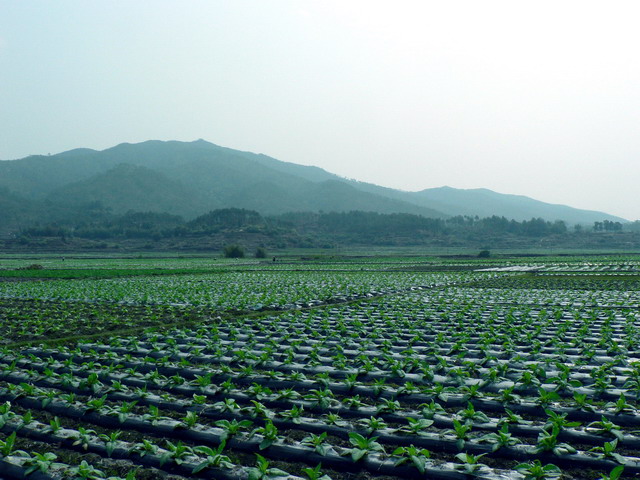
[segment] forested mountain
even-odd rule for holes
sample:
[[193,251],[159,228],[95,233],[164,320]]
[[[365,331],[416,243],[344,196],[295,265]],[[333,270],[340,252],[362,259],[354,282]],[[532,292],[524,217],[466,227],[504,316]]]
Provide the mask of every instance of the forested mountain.
[[206,211],[208,206],[197,192],[191,192],[189,188],[182,183],[171,179],[159,172],[146,167],[127,164],[120,164],[110,169],[80,181],[67,184],[54,190],[47,194],[46,201],[52,204],[81,208],[98,203],[108,207],[112,212],[117,214],[124,213],[130,210],[164,212],[186,216],[192,215],[194,211]]
[[150,141],[137,144],[122,144],[103,151],[79,149],[48,156],[32,156],[17,160],[0,162],[0,233],[27,223],[59,221],[108,213],[119,214],[132,210],[161,212],[179,215],[188,220],[215,209],[236,207],[255,210],[264,215],[274,215],[290,212],[345,212],[358,210],[382,213],[403,213],[441,219],[459,215],[486,217],[495,215],[518,220],[541,218],[547,221],[563,220],[569,223],[591,224],[595,221],[625,221],[608,214],[543,203],[526,197],[500,194],[486,190],[459,190],[446,187],[415,192],[407,192],[342,178],[319,168],[284,162],[262,155],[221,147],[202,140],[192,142]]
[[541,218],[549,220],[559,219],[571,224],[581,223],[588,224],[605,219],[624,222],[622,218],[604,214],[601,212],[577,209],[567,206],[547,203],[535,200],[528,197],[519,195],[501,194],[484,188],[463,190],[444,186],[439,188],[426,189],[413,194],[423,200],[419,203],[429,204],[448,215],[463,215],[485,217],[496,215],[520,221],[535,218]]

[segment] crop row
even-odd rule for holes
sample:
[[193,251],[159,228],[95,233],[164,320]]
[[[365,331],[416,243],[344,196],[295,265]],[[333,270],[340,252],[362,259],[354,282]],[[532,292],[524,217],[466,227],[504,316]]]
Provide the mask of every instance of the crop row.
[[[51,429],[72,428],[75,440],[61,443],[61,452],[72,448],[84,429],[90,449],[120,430],[130,443],[121,455],[133,465],[140,465],[137,453],[146,438],[168,459],[158,468],[178,468],[182,459],[191,471],[207,459],[199,455],[203,446],[229,457],[230,464],[249,469],[255,452],[297,476],[321,463],[333,477],[339,472],[376,472],[400,478],[415,478],[421,470],[428,477],[454,478],[464,473],[482,476],[519,478],[548,463],[560,466],[569,477],[586,468],[605,474],[623,463],[626,473],[640,472],[637,399],[640,388],[637,313],[622,292],[555,292],[449,287],[407,293],[422,283],[404,283],[405,292],[354,305],[336,305],[310,311],[292,311],[266,317],[237,317],[131,337],[119,336],[104,342],[80,342],[74,346],[2,350],[0,361],[0,400],[10,402],[12,412],[23,417],[29,409],[35,421]],[[27,437],[27,430],[14,428],[18,438]],[[368,291],[377,286],[377,274],[371,277]],[[469,274],[436,277],[474,279]],[[545,475],[553,476],[558,471],[548,466]]]
[[187,275],[94,280],[62,280],[43,282],[0,282],[0,298],[29,298],[92,302],[99,298],[101,302],[140,304],[189,305],[204,306],[220,310],[236,310],[265,308],[332,300],[392,293],[412,288],[424,288],[463,282],[485,277],[490,274],[469,273],[445,274],[378,272],[228,272],[210,275]]
[[554,290],[573,290],[629,292],[636,292],[640,290],[640,277],[636,274],[630,275],[626,274],[614,275],[586,275],[582,274],[562,275],[538,273],[534,275],[502,276],[479,282],[478,287],[487,288],[541,290],[549,291]]

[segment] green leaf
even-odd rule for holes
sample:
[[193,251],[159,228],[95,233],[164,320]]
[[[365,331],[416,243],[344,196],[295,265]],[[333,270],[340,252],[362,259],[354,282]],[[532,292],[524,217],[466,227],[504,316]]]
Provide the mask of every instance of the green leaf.
[[624,470],[624,467],[625,466],[621,465],[616,467],[610,472],[609,476],[609,480],[616,480],[620,478]]
[[352,448],[354,449],[351,449],[351,457],[354,462],[356,462],[363,458],[367,453],[367,450],[360,449],[356,448]]

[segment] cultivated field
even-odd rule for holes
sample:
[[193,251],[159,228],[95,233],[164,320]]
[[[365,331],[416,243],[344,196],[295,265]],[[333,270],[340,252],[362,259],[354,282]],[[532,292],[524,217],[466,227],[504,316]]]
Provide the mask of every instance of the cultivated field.
[[640,477],[640,262],[634,257],[587,260],[575,258],[446,261],[422,258],[308,259],[226,262],[203,259],[40,259],[41,269],[20,258],[0,262],[0,377],[0,478],[67,478],[358,479],[544,479],[612,479]]

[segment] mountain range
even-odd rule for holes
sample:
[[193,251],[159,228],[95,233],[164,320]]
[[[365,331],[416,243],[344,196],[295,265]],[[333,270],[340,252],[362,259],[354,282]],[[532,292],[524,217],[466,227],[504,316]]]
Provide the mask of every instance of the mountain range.
[[501,194],[485,189],[462,190],[449,187],[431,188],[416,192],[408,192],[343,178],[319,168],[280,161],[265,155],[240,151],[218,146],[202,140],[191,142],[151,141],[135,144],[124,143],[102,151],[77,149],[49,156],[30,156],[22,159],[0,162],[0,223],[7,228],[35,222],[59,222],[73,216],[91,215],[91,209],[102,208],[116,214],[131,210],[165,212],[190,219],[214,209],[233,207],[255,210],[266,216],[297,211],[371,211],[381,213],[410,213],[435,218],[463,215],[485,217],[496,215],[520,221],[536,217],[551,221],[562,220],[570,224],[589,224],[604,220],[626,222],[626,220],[605,213],[546,203],[523,196]]

